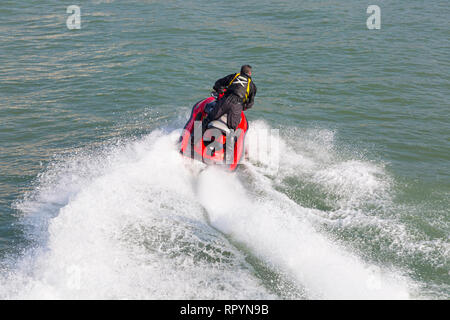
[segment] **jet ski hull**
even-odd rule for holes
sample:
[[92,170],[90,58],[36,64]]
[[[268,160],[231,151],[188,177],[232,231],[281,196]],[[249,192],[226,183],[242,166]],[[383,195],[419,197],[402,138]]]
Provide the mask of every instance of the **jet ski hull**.
[[208,104],[216,101],[216,97],[212,96],[198,102],[194,105],[189,119],[184,128],[181,138],[181,145],[180,152],[186,156],[203,162],[207,164],[219,164],[226,165],[228,170],[234,171],[240,162],[244,153],[244,142],[246,133],[248,129],[248,122],[243,111],[241,114],[241,120],[235,131],[231,133],[227,130],[226,121],[217,120],[212,122],[202,136],[201,124],[207,115],[205,108]]

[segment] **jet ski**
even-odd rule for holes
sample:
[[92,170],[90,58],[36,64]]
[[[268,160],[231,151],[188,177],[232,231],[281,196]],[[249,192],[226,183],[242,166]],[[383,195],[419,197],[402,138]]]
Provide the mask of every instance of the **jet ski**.
[[244,141],[246,133],[248,129],[248,122],[243,111],[241,114],[241,120],[235,131],[227,126],[227,114],[224,114],[220,119],[214,120],[208,123],[206,128],[202,128],[203,121],[212,110],[217,102],[224,94],[219,95],[214,92],[211,96],[198,102],[193,106],[190,118],[186,124],[180,138],[181,144],[180,151],[184,156],[201,161],[209,165],[216,164],[226,165],[227,170],[234,171],[240,162],[244,153]]

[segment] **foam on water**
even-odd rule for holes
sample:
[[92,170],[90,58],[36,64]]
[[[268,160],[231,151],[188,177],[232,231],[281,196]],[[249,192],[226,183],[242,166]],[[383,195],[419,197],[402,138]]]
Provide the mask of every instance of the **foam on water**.
[[383,271],[365,263],[355,256],[334,244],[324,236],[316,232],[304,217],[310,210],[299,206],[280,195],[274,198],[271,191],[265,195],[250,195],[236,179],[224,172],[211,168],[202,173],[200,182],[199,195],[202,203],[208,211],[212,224],[218,229],[250,247],[252,251],[274,268],[286,272],[306,288],[309,298],[343,299],[350,298],[409,298],[408,287],[403,278],[394,272]]
[[[304,153],[294,151],[294,146],[282,138],[278,141],[283,154],[278,172],[263,163],[249,160],[244,169],[232,174],[211,166],[200,172],[204,167],[180,156],[174,145],[178,133],[168,134],[158,130],[139,140],[113,145],[101,152],[76,154],[53,165],[40,177],[36,189],[16,206],[22,211],[34,245],[18,259],[0,272],[0,298],[184,298],[188,299],[215,298],[277,298],[276,289],[267,284],[249,260],[252,255],[268,269],[285,277],[306,298],[358,298],[409,298],[415,286],[403,273],[389,266],[377,266],[366,261],[355,252],[332,239],[314,225],[315,219],[325,216],[327,212],[302,206],[274,187],[285,177],[295,175],[313,180],[329,192],[339,194],[343,208],[349,209],[352,203],[376,199],[390,187],[382,167],[356,160],[337,163],[329,149],[333,142],[333,133],[324,132],[322,146],[303,140]],[[268,127],[264,122],[256,122],[251,125],[250,137],[259,129]]]
[[[251,269],[240,252],[233,248],[223,236],[206,223],[203,210],[199,205],[193,192],[193,176],[175,151],[172,137],[154,132],[143,140],[116,150],[103,160],[112,162],[101,164],[96,176],[72,177],[76,184],[65,183],[46,185],[47,181],[54,183],[56,177],[42,177],[40,184],[44,192],[38,192],[20,205],[26,212],[28,223],[47,219],[46,225],[48,229],[38,228],[32,236],[38,240],[37,247],[23,257],[12,270],[2,272],[0,296],[4,298],[229,298],[269,298],[273,296],[253,278]],[[95,162],[90,156],[85,159],[77,158],[80,174]],[[54,202],[63,204],[54,210]],[[65,178],[64,170],[56,175]],[[162,157],[171,153],[176,153],[169,157]]]

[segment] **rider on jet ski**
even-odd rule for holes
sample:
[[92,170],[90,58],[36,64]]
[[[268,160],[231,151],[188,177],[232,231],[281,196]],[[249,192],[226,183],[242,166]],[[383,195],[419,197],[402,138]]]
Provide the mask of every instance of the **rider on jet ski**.
[[241,112],[246,110],[252,107],[254,103],[254,99],[257,89],[251,77],[252,73],[252,67],[249,65],[242,65],[240,73],[231,74],[216,81],[213,89],[220,94],[225,92],[225,95],[219,99],[214,107],[209,113],[203,124],[205,129],[207,124],[211,121],[219,119],[222,115],[227,114],[227,126],[235,130],[241,121]]

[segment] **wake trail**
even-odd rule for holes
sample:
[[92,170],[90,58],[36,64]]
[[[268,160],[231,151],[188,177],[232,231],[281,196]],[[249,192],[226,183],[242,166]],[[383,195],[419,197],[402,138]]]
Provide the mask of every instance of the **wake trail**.
[[[324,211],[301,206],[275,187],[281,176],[312,177],[318,181],[323,177],[329,183],[326,188],[341,191],[338,186],[349,182],[351,197],[341,197],[349,203],[366,200],[357,196],[363,191],[377,195],[385,186],[364,163],[359,163],[362,179],[356,180],[338,166],[328,170],[319,170],[316,157],[290,150],[289,144],[280,137],[279,143],[286,156],[281,160],[278,172],[250,159],[238,172],[230,174],[216,167],[209,167],[182,157],[174,146],[180,131],[166,132],[156,130],[141,139],[110,147],[103,152],[74,155],[51,166],[40,176],[32,193],[27,195],[17,206],[22,213],[24,224],[31,226],[29,236],[35,244],[11,265],[9,269],[0,272],[0,298],[77,298],[232,299],[271,299],[280,297],[270,286],[248,261],[248,252],[243,251],[233,243],[241,244],[273,272],[295,282],[294,287],[304,289],[306,298],[334,299],[409,298],[414,284],[398,270],[368,264],[349,248],[342,246],[315,227],[311,221],[328,213]],[[249,128],[268,128],[263,122],[254,122]],[[325,147],[312,144],[312,155]],[[329,155],[319,157],[327,161],[334,158]]]
[[287,273],[298,281],[299,286],[304,286],[309,298],[336,299],[403,299],[409,297],[408,286],[400,275],[386,270],[381,270],[363,262],[356,256],[334,244],[323,235],[316,232],[304,217],[310,209],[302,208],[293,203],[280,194],[274,196],[274,191],[270,189],[266,195],[250,195],[235,177],[215,168],[209,168],[200,175],[199,190],[199,201],[207,210],[212,225],[235,240],[244,243],[257,256],[282,273]]

